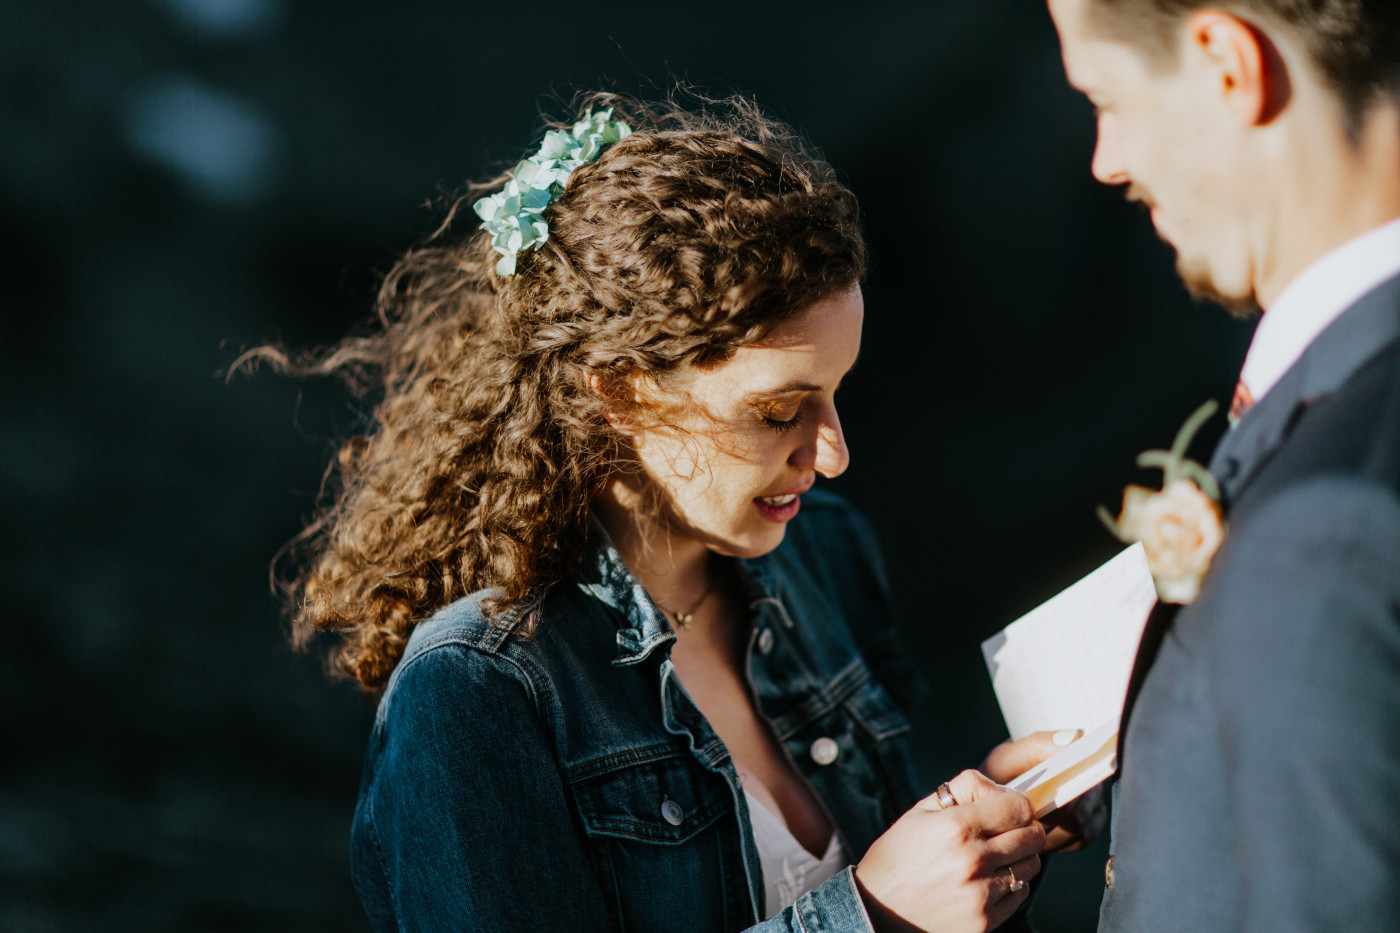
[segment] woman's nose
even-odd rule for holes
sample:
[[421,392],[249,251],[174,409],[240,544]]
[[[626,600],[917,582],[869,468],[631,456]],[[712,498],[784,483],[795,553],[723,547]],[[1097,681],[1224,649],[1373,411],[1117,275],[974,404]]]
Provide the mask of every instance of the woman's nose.
[[818,427],[816,434],[816,454],[814,466],[816,472],[827,478],[833,478],[843,473],[848,467],[850,458],[849,452],[839,418],[834,408]]

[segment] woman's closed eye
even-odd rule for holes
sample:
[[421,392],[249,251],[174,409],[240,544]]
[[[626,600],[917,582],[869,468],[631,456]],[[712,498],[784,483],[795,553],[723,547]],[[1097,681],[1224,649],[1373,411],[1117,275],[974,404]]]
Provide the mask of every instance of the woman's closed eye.
[[792,430],[800,426],[802,420],[800,409],[788,418],[779,418],[768,415],[762,415],[761,420],[764,426],[772,430],[780,433]]
[[800,404],[789,404],[776,406],[759,406],[755,408],[761,423],[764,427],[777,432],[784,432],[794,429],[800,425],[802,420],[802,408]]

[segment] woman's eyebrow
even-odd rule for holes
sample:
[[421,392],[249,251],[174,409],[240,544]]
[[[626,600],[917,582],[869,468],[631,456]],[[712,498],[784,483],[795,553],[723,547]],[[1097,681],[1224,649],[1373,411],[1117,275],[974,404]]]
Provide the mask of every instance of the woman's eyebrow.
[[750,393],[745,397],[750,400],[760,400],[800,392],[818,392],[822,390],[818,385],[802,381],[792,381],[775,388]]

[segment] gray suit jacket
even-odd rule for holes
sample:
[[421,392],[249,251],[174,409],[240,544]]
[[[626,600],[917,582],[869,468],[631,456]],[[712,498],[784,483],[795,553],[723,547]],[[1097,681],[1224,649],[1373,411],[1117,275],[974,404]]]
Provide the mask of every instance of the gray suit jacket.
[[1180,611],[1160,606],[1149,619],[1125,705],[1112,846],[1100,931],[1267,931],[1400,930],[1400,282],[1397,277],[1364,297],[1329,326],[1282,379],[1222,441],[1210,466],[1225,494],[1229,531],[1198,599]]

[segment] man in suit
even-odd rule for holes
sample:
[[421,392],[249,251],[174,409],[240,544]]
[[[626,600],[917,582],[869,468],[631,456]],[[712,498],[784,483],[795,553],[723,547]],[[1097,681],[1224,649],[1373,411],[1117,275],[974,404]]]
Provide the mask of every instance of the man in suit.
[[1159,606],[1148,623],[1125,707],[1113,837],[1099,928],[1112,931],[1205,931],[1400,930],[1400,201],[1400,2],[1388,0],[1049,0],[1070,81],[1097,107],[1098,131],[1092,174],[1149,207],[1156,231],[1177,250],[1179,271],[1192,291],[1237,308],[1263,308],[1235,398],[1235,422],[1209,467],[1220,484],[1228,528],[1198,596],[1181,610]]

